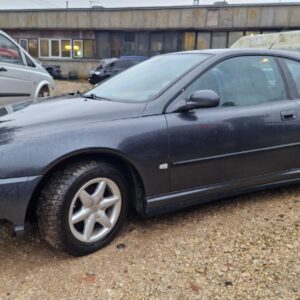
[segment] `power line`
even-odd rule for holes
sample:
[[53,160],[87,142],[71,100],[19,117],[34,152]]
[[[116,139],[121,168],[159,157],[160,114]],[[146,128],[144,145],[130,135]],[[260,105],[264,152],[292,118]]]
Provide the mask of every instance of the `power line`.
[[52,3],[49,2],[45,0],[28,0],[35,4],[40,6],[44,8],[62,8],[61,6],[57,6]]

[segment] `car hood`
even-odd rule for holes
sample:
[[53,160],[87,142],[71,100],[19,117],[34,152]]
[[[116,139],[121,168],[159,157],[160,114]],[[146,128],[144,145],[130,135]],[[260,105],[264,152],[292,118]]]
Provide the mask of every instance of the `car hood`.
[[21,104],[8,106],[0,108],[2,112],[0,115],[0,144],[4,142],[9,134],[13,131],[15,135],[19,135],[39,133],[45,135],[50,132],[57,132],[69,130],[76,128],[82,128],[89,123],[95,123],[130,118],[141,117],[145,107],[145,103],[123,103],[104,100],[96,100],[73,96],[63,96],[65,97],[51,98],[46,100],[25,102]]

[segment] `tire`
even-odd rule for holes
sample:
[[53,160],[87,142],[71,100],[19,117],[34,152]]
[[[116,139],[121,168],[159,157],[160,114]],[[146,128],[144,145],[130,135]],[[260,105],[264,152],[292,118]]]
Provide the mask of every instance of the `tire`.
[[[126,218],[128,206],[128,193],[126,188],[128,185],[124,176],[115,166],[104,162],[94,161],[82,161],[67,166],[53,174],[51,178],[47,181],[41,193],[38,205],[38,219],[39,231],[42,239],[46,240],[51,246],[57,249],[62,250],[74,256],[83,256],[94,252],[102,248],[111,242],[120,230]],[[112,206],[107,206],[111,201],[116,201]],[[93,223],[95,227],[91,230],[89,225]],[[84,216],[84,220],[78,221]]]
[[[47,86],[43,86],[38,93],[38,98],[40,98],[49,97],[50,95],[49,88]],[[45,96],[44,94],[45,92],[49,94]]]

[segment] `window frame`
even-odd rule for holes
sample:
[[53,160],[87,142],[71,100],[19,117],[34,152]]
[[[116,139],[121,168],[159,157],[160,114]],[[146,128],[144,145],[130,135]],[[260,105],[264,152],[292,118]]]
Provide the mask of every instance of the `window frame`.
[[[59,38],[61,39],[55,38],[39,38],[38,41],[38,50],[39,58],[46,59],[53,59],[51,58],[58,59],[72,59],[73,45],[72,39],[64,38]],[[62,41],[69,41],[71,46],[70,55],[71,56],[66,57],[62,56],[62,46],[61,48]],[[49,51],[48,56],[42,56],[41,53],[41,42],[42,40],[46,40],[48,43],[48,47]],[[59,56],[52,56],[52,41],[58,41],[59,43]]]
[[298,93],[297,87],[295,82],[294,77],[289,69],[285,60],[290,60],[299,63],[300,66],[300,60],[296,59],[298,58],[287,57],[281,56],[283,57],[278,57],[278,61],[281,68],[284,76],[285,78],[286,84],[288,87],[290,99],[294,100],[296,99],[300,99],[300,93]]
[[[70,59],[72,58],[72,54],[73,48],[72,39],[65,38],[61,38],[63,39],[60,39],[60,58],[65,59]],[[71,49],[70,47],[70,55],[68,56],[62,56],[62,41],[68,41],[70,45]]]
[[[35,58],[39,58],[39,45],[40,47],[39,43],[39,39],[37,38],[30,38],[26,39],[28,40],[28,51],[27,51],[31,57]],[[37,42],[36,46],[37,44],[37,56],[32,55],[30,52],[30,47],[29,49],[30,42],[33,42],[31,41],[35,41]]]
[[[72,40],[72,58],[77,59],[82,59],[84,58],[83,47],[83,39],[76,39]],[[75,55],[74,50],[74,46],[75,42],[80,42],[81,46],[82,52],[81,56],[75,56],[74,53]]]
[[[28,49],[29,43],[29,42],[27,38],[22,38],[18,40],[18,43],[22,48],[23,49],[27,52],[28,52],[29,47]],[[21,42],[21,41],[25,41],[26,43],[26,49],[22,47]]]
[[[257,56],[266,56],[274,58],[274,60],[278,68],[279,73],[282,79],[287,99],[284,99],[272,102],[272,103],[277,102],[289,100],[293,100],[288,79],[286,75],[286,71],[281,60],[280,59],[293,59],[289,57],[267,53],[266,55],[262,54],[248,53],[242,54],[232,54],[221,58],[217,60],[202,70],[196,75],[186,84],[184,86],[180,91],[178,91],[176,96],[170,101],[166,104],[163,110],[163,113],[175,113],[173,109],[177,105],[175,104],[187,99],[183,99],[183,95],[188,87],[192,84],[207,72],[214,68],[217,65],[229,59],[238,57]],[[227,108],[229,107],[218,106],[213,109]],[[244,107],[242,106],[230,106],[230,108],[239,108]],[[257,105],[266,104],[264,103],[256,104]],[[246,108],[249,106],[244,106]],[[294,60],[298,61],[295,58]]]
[[[61,40],[59,39],[49,39],[49,50],[50,58],[61,58]],[[58,49],[59,55],[57,56],[52,55],[52,42],[58,42]]]

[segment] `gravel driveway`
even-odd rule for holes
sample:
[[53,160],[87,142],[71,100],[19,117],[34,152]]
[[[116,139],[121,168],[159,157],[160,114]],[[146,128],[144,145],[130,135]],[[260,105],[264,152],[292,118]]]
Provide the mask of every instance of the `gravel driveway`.
[[[11,237],[11,228],[8,223],[0,226],[0,299],[160,299],[300,299],[300,187],[293,186],[264,192],[250,194],[200,206],[158,217],[145,220],[132,215],[119,236],[111,245],[92,255],[82,258],[72,258],[64,254],[55,252],[37,237],[35,226],[30,227],[24,240]],[[78,86],[76,90],[90,85],[81,83],[71,83]]]

